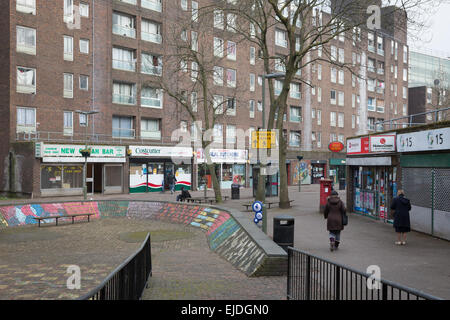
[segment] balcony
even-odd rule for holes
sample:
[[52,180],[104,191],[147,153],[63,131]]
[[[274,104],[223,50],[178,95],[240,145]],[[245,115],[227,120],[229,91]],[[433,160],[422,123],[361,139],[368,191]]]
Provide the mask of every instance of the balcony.
[[16,92],[17,91],[19,93],[32,94],[36,94],[36,86],[34,85],[27,85],[17,84]]
[[112,30],[113,34],[127,37],[132,38],[136,38],[136,29],[132,28],[125,27],[120,25],[113,25]]
[[31,14],[36,15],[36,8],[35,6],[31,6],[26,4],[19,4],[17,1],[16,6],[16,11],[28,14]]
[[161,140],[161,131],[142,131],[141,129],[141,138],[145,139],[160,140]]
[[379,113],[384,113],[385,111],[385,107],[383,106],[377,106],[376,112],[377,111]]
[[144,107],[158,108],[162,108],[162,99],[158,98],[145,97],[141,97],[141,106]]
[[376,53],[376,51],[375,46],[371,45],[368,45],[368,51],[373,52],[371,53]]
[[113,59],[112,62],[112,68],[122,70],[134,72],[135,70],[135,63],[134,61],[130,61],[116,60]]
[[148,9],[159,12],[162,12],[162,4],[156,1],[145,0],[141,0],[141,6]]
[[113,126],[112,133],[112,138],[122,138],[131,139],[135,138],[135,129],[128,129],[114,128]]
[[154,43],[161,44],[162,42],[162,35],[160,34],[155,34],[141,31],[141,39],[144,41],[152,42]]
[[63,94],[64,98],[71,98],[69,99],[73,98],[73,90],[70,90],[64,89]]
[[113,94],[113,98],[112,101],[113,103],[131,105],[135,105],[136,103],[136,97],[134,96],[123,95],[117,94]]
[[290,122],[300,123],[301,121],[301,116],[296,115],[292,115],[291,113],[290,118]]
[[161,76],[162,74],[162,66],[151,66],[141,65],[141,73],[158,76]]
[[383,75],[384,75],[384,69],[382,68],[378,68],[377,71],[378,74]]
[[299,92],[291,91],[290,96],[292,98],[297,99],[301,99],[301,92]]
[[369,112],[370,111],[374,111],[375,113],[376,109],[376,106],[371,104],[368,104],[367,108]]
[[37,133],[36,132],[36,125],[17,125],[16,129],[16,133],[33,134]]
[[23,44],[17,44],[16,51],[19,52],[32,55],[36,55],[36,46],[30,46]]

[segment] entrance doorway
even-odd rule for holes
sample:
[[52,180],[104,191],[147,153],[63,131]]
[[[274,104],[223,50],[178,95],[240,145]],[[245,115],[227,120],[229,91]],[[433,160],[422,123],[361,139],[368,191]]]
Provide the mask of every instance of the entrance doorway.
[[86,178],[87,194],[92,195],[95,193],[103,193],[103,164],[97,163],[88,163],[87,165]]

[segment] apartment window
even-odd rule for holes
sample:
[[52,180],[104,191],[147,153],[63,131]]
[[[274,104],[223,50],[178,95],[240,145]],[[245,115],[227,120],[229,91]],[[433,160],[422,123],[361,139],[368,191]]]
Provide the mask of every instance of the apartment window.
[[230,87],[236,87],[236,70],[232,69],[227,69],[226,75],[227,79],[227,86]]
[[145,139],[151,139],[160,140],[161,138],[160,120],[158,119],[141,119],[141,137]]
[[338,137],[338,141],[344,144],[344,141],[345,139],[343,134],[339,134]]
[[352,94],[352,108],[355,108],[356,106],[356,95],[354,94]]
[[355,129],[356,127],[356,115],[352,115],[352,129]]
[[368,87],[368,91],[373,92],[375,91],[375,86],[376,80],[374,79],[369,78],[367,81]]
[[407,87],[403,87],[403,99],[407,99],[407,93],[408,95]]
[[321,132],[317,132],[316,135],[316,139],[317,147],[320,148],[321,148]]
[[192,16],[192,21],[197,22],[198,20],[198,2],[194,1],[191,2]]
[[280,59],[275,59],[274,62],[275,65],[274,66],[275,70],[281,72],[286,72],[286,69],[283,58],[278,58]]
[[198,108],[198,97],[197,92],[191,92],[191,108],[193,112],[197,112]]
[[155,55],[151,54],[143,53],[141,55],[141,73],[143,73],[157,76],[161,76],[162,74],[162,57],[160,56]]
[[376,89],[377,93],[384,94],[385,90],[385,85],[384,81],[378,80],[377,81],[377,85]]
[[191,31],[191,49],[196,52],[197,50],[198,52],[198,33],[194,31]]
[[223,84],[223,68],[218,66],[214,66],[214,70],[213,77],[215,86],[216,85],[222,86]]
[[186,61],[187,60],[182,59],[180,62],[180,70],[183,72],[187,73],[188,71],[188,65]]
[[214,56],[221,57],[223,57],[224,47],[224,43],[223,39],[218,38],[214,37]]
[[345,61],[345,52],[343,48],[339,48],[338,53],[338,60],[340,63],[344,63]]
[[228,41],[227,44],[227,59],[234,60],[236,60],[236,43],[231,41]]
[[74,16],[73,11],[73,0],[64,0],[64,22],[69,23],[73,23]]
[[16,3],[16,10],[19,12],[31,14],[35,15],[36,13],[36,7],[35,0],[17,0]]
[[332,83],[336,83],[337,79],[337,72],[336,68],[331,68],[331,78],[330,78]]
[[228,98],[227,101],[227,107],[226,114],[232,116],[236,115],[236,99],[234,98]]
[[432,95],[433,89],[431,88],[427,88],[427,92],[426,97],[427,103],[430,104],[432,103]]
[[82,127],[84,127],[88,126],[88,118],[86,114],[84,114],[80,113],[79,116],[79,125]]
[[160,44],[162,43],[161,26],[160,24],[153,22],[148,20],[142,19],[141,26],[141,38],[142,40]]
[[141,106],[144,107],[158,108],[162,108],[162,103],[163,97],[162,90],[160,89],[155,88],[151,87],[143,87],[141,91]]
[[22,93],[35,94],[36,92],[36,69],[24,67],[17,67],[17,89],[16,87],[17,92]]
[[289,146],[294,147],[300,147],[301,143],[301,132],[299,131],[290,131],[289,142]]
[[317,67],[317,72],[318,80],[322,80],[322,68],[321,64],[318,64]]
[[116,138],[134,138],[135,134],[134,135],[133,122],[133,117],[129,116],[113,116],[112,119],[112,136]]
[[236,142],[236,126],[234,125],[227,125],[226,128],[226,143],[229,144],[235,144]]
[[223,125],[221,124],[215,124],[213,130],[213,142],[218,143],[223,143]]
[[394,66],[394,78],[397,79],[398,73],[398,66]]
[[407,78],[408,76],[408,70],[405,68],[403,68],[403,81],[405,81],[405,82],[409,79]]
[[380,55],[384,55],[384,44],[383,37],[377,36],[377,53]]
[[64,74],[64,90],[63,94],[64,98],[73,98],[73,74],[65,73]]
[[330,136],[330,142],[332,142],[337,141],[337,137],[336,133],[331,133]]
[[338,127],[340,128],[344,128],[344,113],[339,113],[338,116]]
[[367,68],[369,72],[375,72],[375,65],[376,61],[374,59],[368,58],[368,64]]
[[227,30],[230,31],[235,32],[236,28],[236,15],[234,14],[227,14]]
[[314,119],[316,118],[316,110],[317,109],[313,108],[311,110],[311,118]]
[[300,123],[301,121],[301,107],[297,107],[291,106],[290,109],[289,113],[290,115],[290,122]]
[[403,46],[403,62],[404,64],[408,63],[408,48],[407,46]]
[[136,5],[136,0],[118,0],[121,2],[127,3],[132,5]]
[[251,92],[254,92],[255,90],[255,85],[256,79],[255,81],[256,77],[255,74],[250,73],[249,75],[250,83],[249,88]]
[[256,50],[255,47],[250,47],[250,63],[251,65],[255,65],[256,54]]
[[249,116],[250,118],[254,118],[255,114],[255,102],[254,100],[250,100],[249,103]]
[[64,111],[63,116],[63,131],[64,135],[72,136],[73,134],[73,112],[69,111]]
[[223,30],[224,26],[224,15],[223,11],[219,10],[214,10],[214,27]]
[[196,80],[197,82],[198,72],[198,63],[194,61],[193,61],[191,65],[191,80],[195,82]]
[[250,36],[251,38],[255,38],[256,36],[256,28],[254,24],[252,23],[250,23]]
[[330,93],[330,103],[336,105],[336,92],[335,90],[331,90]]
[[64,36],[64,60],[71,61],[73,61],[73,37],[69,36]]
[[356,75],[352,74],[351,77],[352,75],[352,87],[355,88],[356,86],[357,79],[356,81]]
[[377,64],[377,73],[381,75],[385,74],[384,73],[384,62],[378,61]]
[[89,81],[89,77],[86,75],[80,75],[79,80],[79,86],[80,90],[83,90],[88,91]]
[[117,12],[113,12],[112,23],[112,30],[113,34],[119,35],[127,37],[134,38],[136,37],[136,31],[135,18],[132,16]]
[[130,49],[120,48],[114,47],[112,51],[112,67],[115,69],[123,70],[128,71],[135,71],[135,54],[134,50]]
[[339,70],[338,75],[338,80],[339,84],[344,85],[344,72],[343,70]]
[[373,117],[369,117],[368,120],[368,129],[371,130],[375,130],[375,123],[376,119]]
[[79,7],[80,16],[83,17],[89,17],[89,4],[87,3],[80,2]]
[[319,108],[317,111],[317,125],[321,125],[321,117],[322,119],[321,115],[321,111]]
[[181,0],[181,7],[183,11],[187,11],[188,9],[188,0]]
[[126,83],[114,82],[113,85],[113,97],[112,101],[113,103],[135,105],[136,103],[136,88],[135,84]]
[[322,100],[322,91],[321,87],[318,87],[317,94],[317,101],[320,103]]
[[331,46],[331,59],[332,61],[336,61],[337,59],[337,48],[335,46]]
[[158,12],[162,12],[162,0],[141,0],[141,5],[144,9],[145,8]]
[[339,91],[338,94],[338,105],[340,106],[344,106],[344,92]]
[[290,86],[290,97],[293,98],[297,99],[301,99],[301,89],[300,84],[296,83],[291,83]]
[[370,52],[374,52],[375,54],[375,37],[373,33],[372,32],[368,32],[368,49]]
[[336,112],[330,112],[330,126],[335,127],[336,127]]
[[279,80],[275,80],[274,85],[274,94],[276,95],[280,95],[283,87],[283,83]]
[[79,46],[80,44],[80,52],[86,54],[90,53],[89,52],[89,40],[87,39],[80,39]]
[[35,55],[36,53],[36,29],[21,26],[17,26],[16,29],[17,37],[16,48],[17,52],[21,52],[23,53]]
[[287,48],[287,35],[285,31],[281,30],[275,30],[275,44],[279,46]]
[[218,95],[214,95],[213,98],[213,107],[215,114],[223,114],[223,96]]
[[36,130],[36,109],[34,108],[17,107],[17,124],[16,131],[19,132],[35,132]]
[[367,105],[368,111],[376,111],[376,99],[372,97],[368,97],[368,101]]

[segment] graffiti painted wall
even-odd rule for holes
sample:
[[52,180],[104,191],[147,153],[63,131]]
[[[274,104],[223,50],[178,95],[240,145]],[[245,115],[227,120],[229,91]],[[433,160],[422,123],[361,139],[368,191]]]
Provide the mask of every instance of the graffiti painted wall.
[[[182,204],[155,202],[131,201],[89,201],[85,202],[74,202],[43,204],[32,204],[0,207],[0,227],[14,227],[38,223],[32,217],[38,217],[70,215],[81,213],[93,213],[92,219],[123,217],[135,219],[151,219],[188,225],[201,229],[205,231],[210,248],[226,259],[236,267],[248,275],[252,275],[256,271],[266,256],[264,252],[233,217],[229,212],[213,208]],[[55,224],[54,219],[44,220],[40,224]],[[85,219],[83,216],[75,219]],[[67,218],[70,222],[72,218]]]
[[301,181],[301,184],[311,184],[311,162],[308,160],[303,160],[299,163],[298,161],[292,162],[293,163],[292,176],[292,184],[294,185],[298,185],[299,177]]

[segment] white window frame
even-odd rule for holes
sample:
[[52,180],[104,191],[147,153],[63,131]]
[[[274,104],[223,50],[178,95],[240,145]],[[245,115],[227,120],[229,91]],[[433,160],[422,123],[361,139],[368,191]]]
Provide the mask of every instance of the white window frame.
[[[36,29],[18,25],[16,27],[16,51],[32,55],[36,55],[36,35]],[[32,31],[34,39],[34,44],[29,44],[26,42],[27,36],[25,33]],[[25,40],[22,44],[18,41],[22,38]],[[24,33],[22,37],[20,37],[19,35],[20,31]]]
[[[63,76],[63,88],[64,86],[63,94],[64,98],[73,98],[73,90],[74,84],[73,86],[74,79],[74,75],[71,73],[64,73]],[[68,89],[69,86],[68,85],[70,84],[71,89]],[[67,83],[67,82],[70,78],[70,83]]]
[[[36,132],[36,108],[22,107],[18,106],[16,112],[16,132],[18,133],[23,132],[28,133],[32,133]],[[23,123],[19,123],[19,111],[21,111],[23,110],[25,118]],[[28,114],[29,111],[32,111],[33,114]]]

